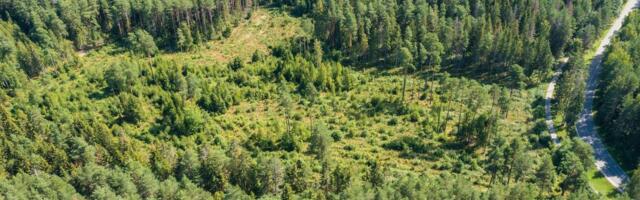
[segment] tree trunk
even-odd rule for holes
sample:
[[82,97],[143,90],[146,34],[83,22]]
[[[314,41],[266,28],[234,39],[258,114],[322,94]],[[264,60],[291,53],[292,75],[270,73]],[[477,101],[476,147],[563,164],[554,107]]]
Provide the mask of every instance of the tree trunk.
[[402,96],[401,100],[404,106],[405,96],[406,86],[407,80],[407,76],[405,72],[403,83],[402,90]]

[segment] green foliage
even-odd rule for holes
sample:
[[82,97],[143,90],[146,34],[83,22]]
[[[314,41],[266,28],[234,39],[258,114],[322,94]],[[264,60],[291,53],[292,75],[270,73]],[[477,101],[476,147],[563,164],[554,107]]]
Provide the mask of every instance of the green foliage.
[[557,176],[553,162],[550,156],[547,156],[542,159],[542,163],[535,173],[535,180],[542,192],[546,192],[548,194],[552,192],[554,188],[556,181]]
[[319,92],[335,92],[348,91],[352,88],[355,81],[349,69],[345,69],[340,63],[324,63],[318,67],[317,67],[307,59],[301,56],[297,56],[292,59],[288,59],[283,62],[278,63],[273,73],[273,77],[277,80],[282,79],[299,84],[297,87],[297,92],[305,96],[310,97],[315,96]]
[[465,124],[463,124],[457,132],[456,135],[458,141],[467,146],[473,146],[482,147],[489,143],[491,137],[497,135],[498,129],[497,121],[498,119],[495,115],[491,114],[481,114],[474,118],[473,114],[470,113],[465,117],[473,119],[467,120]]
[[203,130],[204,126],[204,119],[202,111],[194,105],[190,104],[182,97],[174,94],[174,95],[167,96],[163,97],[165,105],[163,107],[163,115],[162,122],[165,127],[165,131],[169,131],[176,135],[191,135],[199,132]]
[[635,199],[636,199],[640,198],[640,169],[636,169],[633,173],[630,181],[626,188],[627,193],[628,193],[630,198]]
[[177,31],[177,36],[176,45],[181,51],[190,50],[192,49],[194,42],[194,40],[192,36],[191,30],[187,24],[186,23],[182,23]]
[[26,80],[26,76],[22,73],[13,67],[9,65],[3,63],[1,64],[0,65],[0,88],[7,90],[10,94],[14,95],[15,90],[21,88],[25,84]]
[[595,160],[593,155],[593,151],[590,146],[577,138],[573,140],[565,142],[553,153],[553,162],[559,173],[563,175],[564,179],[561,181],[560,186],[563,192],[570,191],[574,192],[583,190],[589,187],[588,182],[587,171],[593,168]]
[[[491,176],[490,183],[502,183],[508,185],[513,180],[519,183],[524,182],[529,179],[529,176],[533,174],[533,163],[532,158],[527,151],[528,147],[521,141],[516,139],[516,140],[510,142],[510,144],[503,140],[499,140],[489,152],[485,165],[485,169],[489,172]],[[555,183],[546,183],[550,185]]]
[[320,1],[275,1],[276,5],[286,4],[293,7],[294,13],[305,14],[315,19],[314,36],[323,42],[325,49],[337,57],[355,63],[368,63],[392,65],[401,65],[394,52],[399,52],[403,46],[413,55],[416,68],[426,70],[438,69],[440,65],[449,65],[488,74],[492,80],[503,80],[513,64],[521,65],[526,75],[533,75],[533,82],[539,81],[553,65],[554,57],[559,57],[569,50],[568,45],[573,40],[581,41],[583,48],[590,47],[601,31],[613,17],[617,8],[621,5],[621,1],[592,2],[588,1],[573,2],[553,1],[537,4],[523,2],[491,1],[470,1],[450,2],[416,1],[371,2],[365,1],[346,2],[330,0]]
[[516,88],[523,88],[527,85],[526,84],[525,82],[527,77],[525,76],[524,71],[522,67],[516,64],[512,65],[511,65],[509,69],[510,82],[511,87]]
[[640,26],[636,25],[640,22],[640,16],[637,12],[633,12],[628,18],[620,32],[619,40],[614,41],[605,54],[603,60],[602,84],[599,84],[596,101],[594,105],[597,109],[596,120],[603,130],[605,142],[614,147],[615,151],[622,160],[623,165],[629,168],[633,168],[637,166],[640,151],[639,144],[640,138],[637,113],[640,112],[640,99],[637,95],[640,88],[640,71],[638,70],[640,55],[638,48],[640,41],[637,36],[640,31]]
[[104,167],[93,165],[88,165],[79,169],[79,170],[77,175],[73,177],[73,182],[79,193],[85,195],[95,197],[109,198],[115,196],[119,198],[134,198],[138,197],[135,184],[132,181],[128,175],[120,170],[114,170],[112,171]]
[[155,68],[153,69],[149,69],[150,66],[142,66],[147,70],[152,71],[152,75],[149,77],[147,77],[149,83],[152,84],[161,86],[165,91],[172,92],[183,92],[188,89],[190,83],[186,79],[185,75],[188,75],[187,70],[189,66],[183,66],[175,62],[161,59],[155,61],[153,64]]
[[[223,6],[212,1],[156,2],[149,0],[142,1],[124,0],[105,1],[101,0],[86,0],[80,1],[62,0],[54,2],[45,2],[33,0],[16,2],[3,2],[1,6],[6,13],[3,13],[3,20],[14,21],[34,42],[52,46],[62,39],[72,40],[74,45],[78,50],[102,45],[108,39],[124,39],[132,33],[139,36],[138,32],[143,30],[151,34],[163,48],[190,50],[192,44],[211,39],[220,34],[230,32],[227,23],[242,17],[254,7],[252,1],[243,3],[235,2],[226,2]],[[147,51],[140,52],[149,56]]]
[[130,123],[134,124],[145,120],[146,116],[146,111],[144,107],[144,103],[141,99],[130,94],[125,92],[126,93],[121,93],[118,97],[119,102],[118,111],[120,114],[120,120]]
[[396,56],[398,57],[396,58],[399,65],[400,66],[404,68],[405,68],[406,71],[413,71],[415,67],[413,64],[414,63],[414,59],[412,54],[411,53],[408,48],[402,47],[398,52]]
[[112,65],[106,70],[104,74],[104,78],[107,84],[107,90],[112,93],[119,93],[125,91],[131,91],[138,81],[139,72],[138,71],[138,67],[134,64],[130,62],[124,61],[126,62],[120,62]]
[[416,153],[426,153],[430,150],[433,149],[432,145],[426,143],[419,138],[410,136],[404,136],[389,142],[383,145],[384,148],[392,150],[400,151],[404,151],[409,150]]
[[230,160],[229,161],[229,182],[240,187],[244,191],[250,192],[254,192],[258,190],[258,185],[254,183],[256,183],[257,179],[256,174],[257,173],[254,169],[256,165],[256,161],[241,147],[237,143],[233,143],[228,152]]
[[10,55],[15,51],[15,47],[11,40],[10,41],[8,37],[3,37],[3,38],[0,42],[0,60],[7,60]]
[[291,188],[296,192],[299,193],[304,191],[311,187],[312,182],[308,179],[312,173],[308,165],[302,160],[299,159],[294,162],[295,163],[290,165],[286,172],[286,182],[291,184]]
[[[289,18],[282,25],[257,17],[239,19],[252,11],[258,2],[238,1],[67,0],[47,1],[0,1],[0,48],[0,197],[23,199],[313,199],[515,199],[596,197],[585,190],[585,171],[593,161],[588,145],[572,142],[553,152],[553,158],[546,157],[548,149],[539,149],[521,139],[531,132],[535,119],[531,106],[537,92],[524,90],[526,85],[534,86],[543,78],[555,56],[560,56],[598,32],[614,10],[615,1],[593,3],[552,1],[535,4],[524,1],[358,1],[343,2],[330,0],[260,2],[274,7],[264,12],[274,16],[290,8],[307,18]],[[315,27],[313,35],[284,33],[290,41],[273,44],[270,54],[264,54],[266,46],[257,46],[250,62],[234,53],[243,50],[244,46],[230,45],[222,36],[246,41],[237,35],[271,35],[263,32],[241,32],[259,23],[282,28],[301,24]],[[485,85],[485,79],[469,80],[467,75],[492,76],[502,85]],[[211,39],[223,39],[218,43],[238,49],[216,49],[218,42],[202,44]],[[219,54],[209,55],[211,49],[221,50]],[[622,35],[633,36],[634,31],[629,30]],[[173,54],[172,50],[191,51]],[[145,57],[130,55],[129,50]]]
[[94,163],[96,159],[96,149],[95,147],[88,144],[84,139],[75,137],[77,138],[73,138],[68,141],[68,148],[67,152],[69,152],[68,155],[71,161],[75,163]]
[[149,57],[153,56],[159,52],[158,48],[155,43],[154,38],[149,33],[144,30],[140,29],[137,30],[131,33],[129,33],[128,40],[131,50],[136,53],[144,55],[148,57]]
[[308,149],[309,153],[314,154],[317,159],[322,161],[327,159],[330,153],[329,149],[333,141],[329,134],[327,128],[322,124],[318,124],[314,126],[311,137],[309,139],[310,144]]
[[569,63],[565,65],[566,70],[559,79],[558,89],[556,90],[556,94],[558,101],[558,109],[564,113],[565,119],[564,121],[571,127],[576,123],[577,118],[582,110],[584,99],[583,92],[586,86],[586,65],[584,62],[583,55],[579,54],[569,59]]
[[237,57],[236,57],[228,64],[229,68],[234,71],[238,71],[240,69],[244,68],[244,63],[241,58]]
[[232,106],[236,105],[242,100],[240,95],[235,88],[224,82],[220,82],[216,85],[211,85],[204,88],[201,98],[198,101],[198,105],[208,111],[216,113],[223,113]]
[[42,174],[44,175],[31,175],[20,173],[9,179],[0,179],[0,196],[15,199],[69,199],[83,199],[81,195],[69,184],[64,179],[54,175]]
[[229,179],[229,175],[227,170],[228,164],[230,159],[220,147],[216,146],[214,147],[204,147],[200,155],[202,166],[200,173],[202,180],[202,186],[209,191],[221,191],[225,190],[227,183]]
[[365,178],[374,188],[377,187],[382,187],[385,183],[386,177],[385,173],[385,168],[381,166],[377,160],[372,160],[368,162],[368,169],[367,174]]
[[290,152],[294,151],[298,152],[302,150],[302,143],[298,135],[292,131],[287,131],[289,132],[284,133],[280,139],[278,143],[279,148],[285,151],[289,151]]
[[281,188],[282,188],[284,183],[285,173],[280,159],[276,158],[262,158],[258,163],[257,172],[257,176],[260,181],[259,189],[258,190],[260,195],[271,194],[269,195],[279,196],[282,192]]
[[30,77],[34,77],[39,75],[43,72],[45,68],[45,64],[43,60],[42,61],[43,57],[39,52],[35,46],[32,46],[29,50],[19,51],[17,57],[18,57],[18,61],[21,67],[26,74]]

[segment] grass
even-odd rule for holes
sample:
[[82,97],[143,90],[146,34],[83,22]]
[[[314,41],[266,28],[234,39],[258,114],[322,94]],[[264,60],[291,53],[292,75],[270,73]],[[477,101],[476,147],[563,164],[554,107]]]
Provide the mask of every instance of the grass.
[[[296,18],[283,11],[267,9],[256,9],[249,18],[240,20],[234,28],[228,38],[213,40],[194,48],[190,51],[182,52],[163,52],[155,57],[167,60],[176,60],[186,64],[192,64],[198,66],[208,66],[216,64],[220,65],[225,64],[233,58],[238,57],[247,62],[255,51],[265,54],[269,54],[269,47],[276,46],[288,42],[292,37],[309,35],[307,19]],[[114,45],[107,45],[98,49],[87,52],[79,52],[85,66],[102,65],[106,63],[115,63],[130,57],[122,48]]]
[[265,9],[258,9],[252,13],[249,18],[241,21],[232,31],[228,38],[208,42],[198,49],[193,51],[172,53],[164,55],[165,58],[189,58],[189,62],[196,64],[226,63],[237,56],[246,61],[250,59],[254,52],[258,51],[264,54],[269,53],[269,47],[285,43],[291,38],[298,36],[302,36],[309,35],[308,30],[305,30],[305,25],[308,19],[295,18],[282,11]]
[[598,170],[594,168],[594,169],[591,170],[587,172],[587,173],[591,187],[600,194],[602,194],[605,198],[609,199],[615,197],[618,193],[618,192],[609,182]]

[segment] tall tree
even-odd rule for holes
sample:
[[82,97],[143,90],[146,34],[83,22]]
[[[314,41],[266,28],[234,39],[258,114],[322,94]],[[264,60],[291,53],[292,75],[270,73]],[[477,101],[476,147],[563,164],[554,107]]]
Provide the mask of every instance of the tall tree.
[[378,160],[372,160],[368,162],[368,170],[366,178],[371,185],[376,188],[381,187],[385,184],[385,170],[383,166],[382,167]]
[[142,54],[148,57],[152,57],[153,56],[158,52],[158,48],[155,43],[154,39],[149,33],[142,29],[139,29],[129,34],[128,39],[130,45],[132,50],[137,53]]
[[313,127],[312,134],[310,138],[310,144],[308,150],[311,153],[315,155],[316,159],[323,161],[328,159],[330,155],[329,149],[333,141],[329,135],[328,131],[324,125],[325,124],[319,124]]
[[536,183],[538,184],[540,188],[542,193],[546,193],[548,194],[552,192],[555,185],[556,180],[556,176],[555,167],[552,160],[550,156],[546,156],[542,158],[542,163],[537,170],[536,174],[535,175],[536,179]]
[[399,63],[399,65],[404,71],[403,80],[401,101],[403,101],[404,103],[406,89],[407,79],[408,73],[416,69],[413,63],[413,57],[409,49],[405,47],[402,47],[397,53],[397,58],[396,58]]

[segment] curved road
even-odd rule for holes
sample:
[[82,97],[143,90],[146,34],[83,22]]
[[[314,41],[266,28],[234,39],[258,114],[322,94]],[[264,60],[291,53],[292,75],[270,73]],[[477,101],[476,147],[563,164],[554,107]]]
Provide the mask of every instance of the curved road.
[[[589,70],[589,79],[588,77],[585,93],[585,103],[576,127],[578,136],[593,147],[596,161],[596,167],[617,190],[622,191],[625,182],[629,179],[627,175],[618,164],[615,160],[608,152],[606,147],[598,136],[596,127],[594,122],[592,108],[599,75],[604,52],[606,48],[610,43],[617,31],[621,28],[626,17],[630,14],[632,10],[640,5],[640,0],[628,0],[621,11],[618,17],[614,22],[596,51]],[[559,73],[556,73],[547,91],[545,107],[547,124],[550,130],[554,143],[559,144],[551,116],[550,107],[550,101]]]

